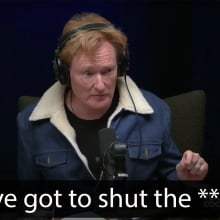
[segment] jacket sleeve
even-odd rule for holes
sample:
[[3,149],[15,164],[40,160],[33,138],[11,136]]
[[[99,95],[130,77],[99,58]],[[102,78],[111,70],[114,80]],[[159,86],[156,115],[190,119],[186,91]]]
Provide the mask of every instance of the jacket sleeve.
[[18,137],[17,156],[17,178],[20,180],[39,180],[40,178],[40,173],[35,164],[34,149],[34,143],[31,133],[32,135],[32,129],[31,122],[28,121],[28,115],[24,112],[20,112],[17,117],[17,127],[18,131],[17,133]]

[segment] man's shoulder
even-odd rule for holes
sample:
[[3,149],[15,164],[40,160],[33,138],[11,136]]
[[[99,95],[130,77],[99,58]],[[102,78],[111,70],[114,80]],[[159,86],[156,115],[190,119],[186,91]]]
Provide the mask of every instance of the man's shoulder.
[[31,114],[36,106],[38,102],[39,101],[35,101],[33,102],[28,105],[18,113],[17,118],[17,122],[19,127],[22,126],[27,126],[30,122],[29,123],[29,118]]
[[168,110],[169,108],[168,104],[160,97],[154,93],[150,91],[142,89],[141,90],[141,91],[143,95],[147,101],[153,108],[153,109],[157,108],[155,109],[159,108],[163,108]]

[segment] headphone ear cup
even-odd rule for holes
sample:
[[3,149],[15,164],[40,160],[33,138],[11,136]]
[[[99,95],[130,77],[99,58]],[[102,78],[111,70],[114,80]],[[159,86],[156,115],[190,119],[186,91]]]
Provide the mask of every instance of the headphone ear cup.
[[61,61],[59,57],[55,57],[54,61],[53,62],[53,67],[55,74],[55,79],[59,81],[60,81],[61,84],[66,85],[70,85],[70,76],[69,69],[67,65]]
[[126,73],[129,69],[129,59],[128,52],[127,49],[124,53],[119,56],[118,63],[118,76],[122,76],[126,75]]

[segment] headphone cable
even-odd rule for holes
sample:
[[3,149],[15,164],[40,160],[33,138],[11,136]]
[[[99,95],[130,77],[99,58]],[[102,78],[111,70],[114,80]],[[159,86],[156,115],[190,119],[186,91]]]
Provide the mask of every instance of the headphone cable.
[[[142,142],[143,140],[142,135],[142,131],[140,119],[139,117],[135,103],[130,91],[129,87],[128,87],[126,74],[124,74],[124,78],[126,87],[127,90],[133,106],[135,112],[137,124],[138,125],[139,137],[139,145],[137,159],[141,158],[140,157],[141,151]],[[136,163],[133,170],[133,174],[135,174],[136,173],[137,165]]]

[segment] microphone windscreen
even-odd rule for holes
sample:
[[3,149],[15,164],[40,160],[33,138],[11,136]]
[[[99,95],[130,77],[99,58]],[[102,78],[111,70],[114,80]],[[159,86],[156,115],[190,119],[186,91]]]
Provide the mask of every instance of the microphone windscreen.
[[104,128],[100,130],[99,131],[99,135],[100,151],[101,155],[105,155],[104,154],[106,150],[111,148],[112,144],[114,144],[116,140],[116,134],[114,129],[110,128]]

